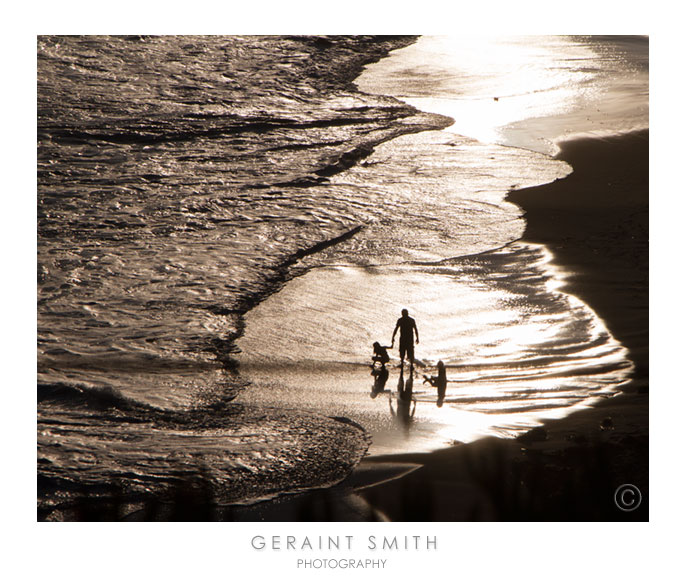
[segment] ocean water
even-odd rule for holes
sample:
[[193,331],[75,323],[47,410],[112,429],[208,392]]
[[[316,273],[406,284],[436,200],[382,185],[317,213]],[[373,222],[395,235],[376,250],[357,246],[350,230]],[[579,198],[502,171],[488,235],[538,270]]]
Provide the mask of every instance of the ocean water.
[[[560,130],[545,119],[563,120],[569,133],[596,132],[601,125],[585,120],[597,103],[613,98],[611,133],[643,124],[641,100],[647,101],[647,41],[640,39],[514,39],[523,69],[537,59],[566,72],[567,78],[544,83],[543,65],[510,95],[525,104],[500,117],[455,116],[454,104],[508,105],[505,89],[513,64],[486,72],[464,54],[441,38],[423,38],[368,68],[353,86],[361,66],[410,41],[366,38],[194,37],[39,37],[38,42],[38,438],[39,518],[64,518],[75,500],[104,500],[115,488],[131,503],[169,492],[190,478],[210,485],[215,502],[237,502],[336,482],[365,454],[425,450],[487,434],[516,435],[546,417],[563,415],[616,392],[632,373],[626,352],[591,309],[558,289],[565,276],[545,248],[519,241],[525,227],[520,209],[504,200],[509,189],[553,181],[571,170],[549,155]],[[372,399],[368,363],[373,340],[386,344],[403,306],[418,320],[420,366],[411,381],[393,365],[386,392]],[[423,382],[440,358],[448,367],[448,389],[444,406],[437,407],[435,390]],[[397,404],[396,387],[412,387],[416,402],[410,414]]]

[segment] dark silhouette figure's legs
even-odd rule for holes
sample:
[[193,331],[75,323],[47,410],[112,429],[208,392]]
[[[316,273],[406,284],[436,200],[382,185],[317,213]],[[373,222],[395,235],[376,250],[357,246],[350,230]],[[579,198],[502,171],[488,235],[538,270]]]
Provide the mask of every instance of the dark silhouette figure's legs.
[[407,351],[408,359],[408,360],[410,364],[410,373],[413,374],[414,368],[414,349],[412,345],[410,348],[409,346]]

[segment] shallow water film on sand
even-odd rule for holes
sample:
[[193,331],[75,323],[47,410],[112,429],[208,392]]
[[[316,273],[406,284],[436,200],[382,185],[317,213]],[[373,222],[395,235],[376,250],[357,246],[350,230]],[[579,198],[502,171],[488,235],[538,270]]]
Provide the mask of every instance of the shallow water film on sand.
[[[520,208],[504,200],[510,189],[552,182],[572,171],[545,149],[523,148],[515,139],[553,115],[572,133],[597,130],[577,124],[601,96],[633,91],[644,73],[629,40],[579,39],[517,41],[525,63],[545,59],[565,62],[565,75],[547,87],[534,66],[533,85],[518,87],[516,100],[527,105],[502,118],[461,130],[455,112],[397,100],[388,80],[452,104],[508,105],[497,74],[475,89],[476,70],[447,65],[434,57],[446,51],[444,40],[358,37],[38,37],[38,498],[40,519],[69,518],[72,505],[86,497],[94,504],[120,492],[118,518],[152,496],[173,493],[190,480],[220,504],[246,501],[339,482],[364,454],[427,450],[488,435],[512,436],[535,426],[541,417],[561,416],[615,392],[632,374],[626,352],[590,307],[556,289],[565,275],[545,247],[519,242],[525,226]],[[401,308],[408,308],[419,324],[418,367],[410,378],[396,366],[397,348],[391,350],[390,377],[383,393],[371,398],[369,360],[373,340],[387,345]],[[439,359],[447,365],[448,385],[443,406],[423,376],[433,375]],[[395,389],[413,392],[412,416],[400,414]],[[541,92],[562,96],[553,109],[536,107]],[[615,126],[640,127],[640,115],[632,110]],[[390,59],[373,66],[353,85],[362,68],[402,46]],[[607,78],[611,68],[628,72],[614,87]],[[563,131],[552,131],[535,145],[549,146]]]

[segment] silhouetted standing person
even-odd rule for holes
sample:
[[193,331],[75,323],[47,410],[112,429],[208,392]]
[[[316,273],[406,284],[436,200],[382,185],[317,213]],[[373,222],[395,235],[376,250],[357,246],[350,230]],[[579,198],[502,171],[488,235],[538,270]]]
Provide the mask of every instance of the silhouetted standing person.
[[417,344],[419,343],[419,338],[415,320],[410,316],[406,308],[401,311],[401,316],[398,320],[392,336],[391,347],[393,346],[397,331],[400,330],[399,352],[401,363],[401,372],[404,365],[404,360],[406,353],[410,364],[410,369],[413,370],[414,360],[414,349],[415,339]]

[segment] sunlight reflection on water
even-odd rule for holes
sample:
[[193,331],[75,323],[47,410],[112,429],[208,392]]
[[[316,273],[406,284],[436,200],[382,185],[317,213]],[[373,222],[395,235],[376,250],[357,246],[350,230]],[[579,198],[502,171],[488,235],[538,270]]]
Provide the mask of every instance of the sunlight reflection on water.
[[[424,111],[440,113],[452,117],[456,123],[447,130],[483,141],[524,147],[550,154],[557,152],[555,142],[571,134],[625,131],[648,127],[648,90],[647,39],[635,38],[544,36],[486,36],[472,37],[468,36],[424,36],[415,44],[392,53],[390,57],[369,67],[356,82],[364,92],[394,95]],[[542,124],[530,125],[530,119],[541,120]]]
[[[577,299],[549,287],[559,279],[544,247],[520,243],[495,252],[426,266],[320,267],[297,279],[246,315],[246,330],[239,342],[241,371],[254,384],[243,396],[244,400],[346,416],[364,425],[374,436],[373,452],[427,449],[453,441],[469,441],[489,433],[509,437],[538,424],[541,418],[558,417],[585,406],[595,397],[611,395],[629,378],[632,368],[624,349],[607,331],[599,317]],[[418,406],[411,422],[413,434],[394,436],[398,431],[386,398],[369,398],[370,376],[367,368],[373,340],[388,346],[394,324],[404,306],[417,321],[420,339],[415,355],[421,362],[415,374],[413,390]],[[443,408],[436,408],[436,390],[423,381],[423,376],[434,375],[438,359],[447,366],[448,385]],[[400,373],[394,349],[386,394],[393,394]],[[409,433],[409,426],[399,431]]]

